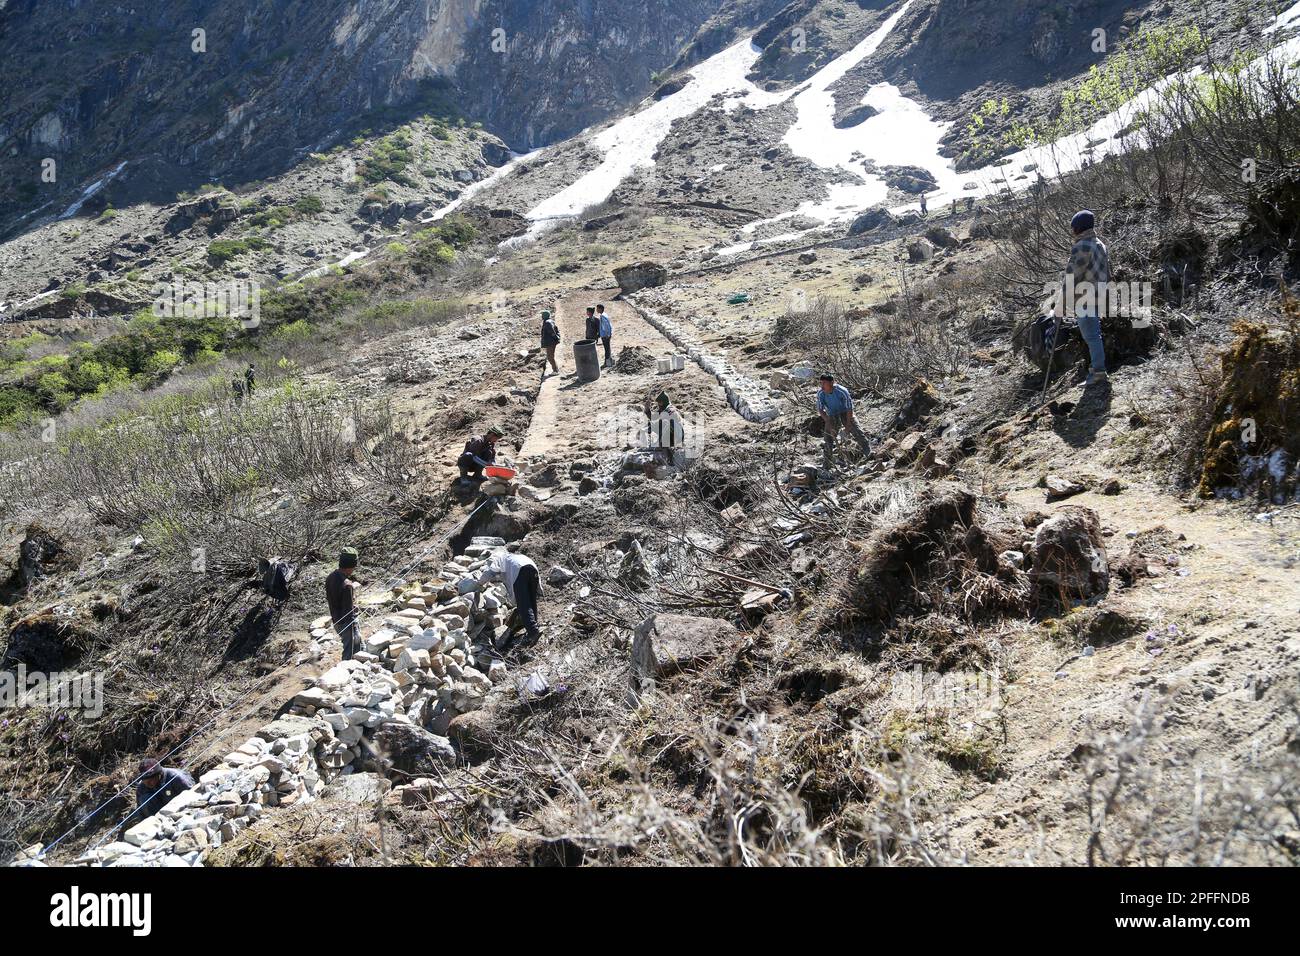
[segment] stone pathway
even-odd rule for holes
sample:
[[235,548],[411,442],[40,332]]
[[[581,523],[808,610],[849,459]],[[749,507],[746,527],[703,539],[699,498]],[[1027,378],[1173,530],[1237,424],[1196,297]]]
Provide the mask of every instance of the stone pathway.
[[[74,861],[73,865],[199,867],[207,854],[273,810],[330,796],[367,757],[383,752],[385,739],[400,733],[403,750],[413,746],[453,767],[458,757],[446,734],[456,716],[480,707],[486,695],[508,675],[491,641],[508,616],[502,587],[490,584],[477,593],[477,576],[504,540],[478,538],[459,556],[446,562],[434,577],[401,581],[388,590],[360,600],[364,649],[353,660],[336,664],[294,697],[287,714],[267,724],[153,816],[131,825],[116,841],[92,848]],[[326,638],[328,622],[323,619],[312,632],[313,639]],[[429,781],[416,780],[395,790],[428,788]],[[41,865],[38,849],[18,865]]]

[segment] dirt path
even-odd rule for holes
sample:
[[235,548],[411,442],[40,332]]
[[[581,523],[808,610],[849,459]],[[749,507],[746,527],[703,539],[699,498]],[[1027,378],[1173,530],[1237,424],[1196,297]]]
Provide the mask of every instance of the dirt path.
[[[688,360],[685,370],[667,375],[657,374],[655,359],[678,352],[671,342],[630,308],[617,303],[607,303],[614,331],[612,351],[616,361],[633,357],[623,350],[633,350],[640,361],[634,371],[603,368],[600,379],[586,384],[579,381],[574,370],[573,343],[584,338],[585,308],[599,299],[596,294],[572,295],[558,302],[557,310],[562,339],[556,354],[561,373],[547,375],[540,388],[530,428],[520,450],[520,459],[545,458],[552,461],[573,461],[591,457],[599,451],[624,447],[617,437],[627,431],[616,426],[624,421],[613,417],[625,410],[630,421],[639,423],[643,399],[665,389],[684,416],[702,426],[707,434],[747,427],[747,423],[731,409],[716,378]],[[597,350],[603,362],[603,350]]]
[[[1040,822],[1044,851],[1072,856],[1086,843],[1086,816],[1079,804],[1062,799],[1062,786],[1081,792],[1077,748],[1098,734],[1124,731],[1132,710],[1147,694],[1161,698],[1166,725],[1153,758],[1171,762],[1168,799],[1176,803],[1186,797],[1177,767],[1242,765],[1285,742],[1276,738],[1286,725],[1287,693],[1300,657],[1300,576],[1294,568],[1300,554],[1300,521],[1258,522],[1240,508],[1216,502],[1194,507],[1154,488],[1134,484],[1117,497],[1086,493],[1062,503],[1094,509],[1111,535],[1107,540],[1112,564],[1130,551],[1129,531],[1142,533],[1162,526],[1194,547],[1178,555],[1178,564],[1121,591],[1115,579],[1104,606],[1138,625],[1132,637],[1099,646],[1091,657],[1075,656],[1075,649],[1032,630],[1014,643],[1015,680],[1008,684],[1000,722],[1011,761],[1004,778],[969,796],[958,833],[980,863],[1004,863],[1023,857],[1025,836],[1003,826],[1009,812]],[[1010,495],[1017,505],[1050,512],[1041,489],[1025,488]]]

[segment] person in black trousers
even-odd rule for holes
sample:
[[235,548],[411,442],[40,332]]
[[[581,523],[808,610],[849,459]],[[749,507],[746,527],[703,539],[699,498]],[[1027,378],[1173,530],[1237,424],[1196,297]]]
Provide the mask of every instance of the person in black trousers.
[[342,642],[342,660],[350,660],[361,647],[352,591],[357,585],[352,578],[359,562],[359,555],[356,549],[347,547],[340,554],[338,568],[326,578],[325,587],[328,607],[333,625]]

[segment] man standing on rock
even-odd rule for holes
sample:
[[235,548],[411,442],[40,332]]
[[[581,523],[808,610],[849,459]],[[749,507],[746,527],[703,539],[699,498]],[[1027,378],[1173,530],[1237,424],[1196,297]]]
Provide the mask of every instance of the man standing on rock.
[[1071,225],[1074,241],[1065,275],[1065,308],[1074,311],[1080,332],[1089,350],[1090,366],[1086,387],[1108,380],[1101,329],[1101,313],[1110,279],[1108,251],[1096,234],[1094,213],[1083,209],[1073,217]]
[[[541,338],[541,343],[546,355],[546,360],[549,364],[553,373],[558,374],[558,367],[555,357],[556,348],[561,340],[560,331],[550,311],[543,311],[542,315]],[[543,369],[543,380],[546,375],[546,365]]]
[[600,338],[600,320],[596,313],[595,307],[588,307],[585,323],[585,338],[593,341]]
[[483,469],[496,462],[496,444],[504,434],[499,428],[491,427],[481,436],[474,436],[466,444],[464,451],[457,462],[460,472],[460,482],[464,484],[483,479]]
[[604,361],[605,367],[611,367],[615,364],[612,355],[612,324],[603,304],[596,305],[598,324],[598,332],[604,346]]
[[325,586],[328,607],[333,625],[342,642],[342,660],[351,660],[360,645],[353,593],[356,583],[352,578],[359,563],[359,553],[355,548],[347,547],[340,552],[338,568],[326,577]]
[[850,433],[865,455],[870,453],[869,441],[856,421],[852,398],[846,387],[835,383],[833,374],[827,373],[820,376],[820,390],[817,397],[817,408],[823,423],[823,447],[824,467],[829,472],[833,466],[833,457],[837,436],[842,428]]
[[163,767],[157,759],[148,758],[141,761],[138,770],[139,777],[136,788],[137,808],[134,815],[142,819],[153,815],[179,794],[191,789],[196,785],[192,776],[183,770]]
[[919,199],[920,205],[920,212],[923,217],[928,216],[928,211],[926,195],[922,192]]
[[535,645],[542,636],[538,623],[537,601],[541,593],[540,575],[533,561],[525,555],[502,549],[496,553],[477,579],[478,589],[495,582],[504,582],[507,601],[516,607],[497,646],[502,650],[507,650],[515,633],[521,625],[526,631],[525,646]]

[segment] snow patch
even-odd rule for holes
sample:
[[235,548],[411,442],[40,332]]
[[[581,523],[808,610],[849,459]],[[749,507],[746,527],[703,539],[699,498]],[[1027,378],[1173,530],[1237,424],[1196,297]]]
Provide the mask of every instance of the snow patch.
[[601,162],[564,189],[538,204],[526,214],[533,224],[526,238],[534,237],[556,222],[573,218],[608,198],[615,188],[637,169],[654,165],[653,155],[676,119],[695,114],[716,95],[760,93],[745,77],[761,52],[750,40],[743,40],[705,61],[690,71],[691,81],[681,90],[647,106],[591,136],[590,141],[603,158]]
[[123,161],[118,166],[85,189],[80,197],[62,214],[57,218],[61,221],[75,216],[87,201],[116,178],[127,165],[129,161]]

